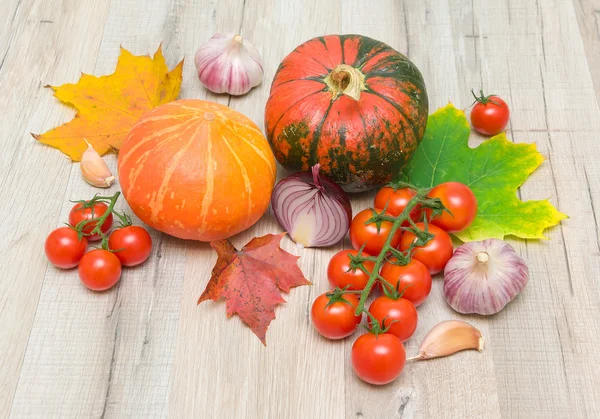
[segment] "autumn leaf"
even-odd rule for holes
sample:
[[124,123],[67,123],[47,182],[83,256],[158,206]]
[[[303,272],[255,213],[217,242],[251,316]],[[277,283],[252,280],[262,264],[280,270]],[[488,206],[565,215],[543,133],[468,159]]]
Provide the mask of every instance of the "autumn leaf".
[[495,238],[501,239],[508,235],[529,239],[545,238],[542,231],[557,224],[568,216],[558,211],[548,200],[533,200],[524,202],[519,199],[516,192],[529,176],[544,160],[534,144],[516,144],[508,141],[504,133],[495,136],[475,148],[470,148],[468,144],[470,128],[464,112],[455,108],[451,103],[429,116],[428,123],[424,138],[404,172],[405,177],[416,186],[429,187],[448,181],[457,181],[468,185],[477,197],[478,205],[477,217],[469,228],[459,233],[454,233],[460,240],[467,241]]
[[130,129],[145,112],[162,104],[175,100],[179,94],[182,76],[183,59],[170,73],[160,46],[152,59],[149,55],[136,57],[122,47],[114,74],[98,77],[83,73],[76,84],[66,84],[57,87],[50,86],[59,100],[77,109],[77,113],[73,120],[40,135],[32,134],[35,139],[43,143],[59,149],[74,161],[80,161],[83,153],[87,147],[84,138],[91,143],[96,151],[102,155],[114,149],[119,149]]
[[288,292],[292,287],[311,284],[305,278],[297,264],[298,257],[291,254],[280,248],[280,242],[285,233],[277,235],[269,234],[258,238],[254,238],[239,251],[227,240],[211,242],[211,246],[217,251],[218,259],[212,271],[212,276],[198,301],[198,304],[209,299],[215,301],[226,299],[227,317],[236,314],[243,320],[266,346],[266,334],[269,324],[275,317],[274,310],[276,306],[285,302],[280,291]]

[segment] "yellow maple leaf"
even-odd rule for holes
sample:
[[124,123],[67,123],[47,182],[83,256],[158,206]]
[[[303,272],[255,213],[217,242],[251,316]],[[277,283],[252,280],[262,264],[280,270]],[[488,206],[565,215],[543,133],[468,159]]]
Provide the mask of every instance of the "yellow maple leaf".
[[83,73],[76,84],[66,84],[57,87],[50,86],[59,100],[78,109],[74,119],[43,134],[32,134],[35,139],[60,150],[74,161],[80,161],[83,153],[87,147],[84,138],[91,143],[96,151],[102,155],[113,149],[119,149],[130,129],[145,112],[162,104],[175,100],[179,94],[182,76],[183,60],[169,73],[160,45],[153,58],[148,55],[136,57],[122,47],[115,71],[112,75],[97,77]]

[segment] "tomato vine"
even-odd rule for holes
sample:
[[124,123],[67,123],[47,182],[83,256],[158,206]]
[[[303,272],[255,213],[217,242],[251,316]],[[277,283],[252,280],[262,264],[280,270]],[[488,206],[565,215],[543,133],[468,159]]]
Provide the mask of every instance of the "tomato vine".
[[[424,214],[425,229],[420,229],[410,217],[411,211],[418,206],[424,209],[430,209],[433,217],[437,217],[444,211],[448,211],[444,206],[439,198],[431,198],[427,196],[431,188],[418,188],[404,181],[396,181],[387,185],[395,190],[402,188],[409,188],[416,191],[416,195],[410,200],[399,216],[391,216],[385,212],[386,208],[378,213],[374,211],[372,217],[364,223],[380,223],[384,221],[391,222],[392,226],[381,251],[378,256],[363,256],[360,250],[357,256],[348,255],[356,267],[369,275],[368,282],[360,294],[360,299],[355,312],[357,316],[365,310],[364,305],[376,281],[381,282],[384,287],[392,287],[378,272],[389,255],[397,259],[398,264],[405,265],[411,260],[413,249],[427,244],[434,236],[427,230],[427,219]],[[406,251],[400,251],[391,245],[392,238],[399,229],[413,232],[417,238]],[[375,263],[371,272],[364,265],[364,261],[370,261]],[[404,222],[409,222],[409,227],[402,227]]]

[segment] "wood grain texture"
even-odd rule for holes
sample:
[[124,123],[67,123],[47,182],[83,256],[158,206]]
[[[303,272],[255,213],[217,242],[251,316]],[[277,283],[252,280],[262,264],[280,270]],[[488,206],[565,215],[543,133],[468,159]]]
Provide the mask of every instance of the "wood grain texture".
[[[4,0],[0,5],[0,146],[0,177],[6,195],[0,202],[0,266],[6,267],[0,278],[0,417],[323,418],[425,418],[434,417],[579,418],[600,416],[599,363],[596,349],[600,344],[600,170],[595,162],[600,150],[598,1],[594,0],[426,0],[379,0],[367,3],[357,0],[224,0],[149,0],[142,7],[137,0]],[[97,191],[83,182],[78,169],[56,151],[33,142],[28,132],[42,132],[71,118],[72,110],[60,105],[42,85],[74,82],[81,71],[99,75],[113,72],[120,45],[137,54],[153,53],[161,42],[170,67],[185,57],[181,97],[214,99],[244,113],[262,127],[264,106],[278,62],[299,43],[326,33],[359,33],[379,39],[408,55],[422,71],[428,87],[431,112],[450,101],[466,110],[472,101],[469,89],[484,89],[504,96],[513,110],[508,132],[512,141],[534,143],[547,159],[518,192],[522,199],[548,199],[572,217],[547,233],[550,241],[510,241],[529,262],[531,279],[523,294],[498,315],[489,318],[457,315],[443,301],[441,277],[436,278],[430,299],[420,309],[416,336],[407,343],[407,353],[414,354],[422,338],[436,322],[452,318],[467,320],[481,329],[489,345],[483,353],[465,352],[449,358],[408,365],[400,379],[385,387],[368,386],[354,376],[349,360],[353,339],[334,343],[321,338],[310,325],[309,308],[315,297],[327,289],[326,269],[329,258],[349,242],[327,249],[299,249],[287,238],[283,248],[300,256],[300,268],[315,285],[293,289],[268,330],[266,348],[237,317],[226,319],[224,303],[195,304],[209,278],[216,256],[207,244],[186,242],[153,232],[154,250],[148,263],[125,271],[119,286],[104,293],[91,293],[80,285],[75,271],[60,271],[48,265],[40,248],[47,233],[66,219],[71,199],[90,197]],[[198,46],[215,32],[239,31],[261,49],[265,70],[264,83],[240,99],[208,93],[197,81],[192,56]],[[239,247],[255,236],[281,231],[270,211],[256,226],[232,239]],[[352,197],[355,212],[371,204],[373,192]],[[484,140],[473,134],[473,147]],[[108,163],[115,170],[116,159],[110,155]]]

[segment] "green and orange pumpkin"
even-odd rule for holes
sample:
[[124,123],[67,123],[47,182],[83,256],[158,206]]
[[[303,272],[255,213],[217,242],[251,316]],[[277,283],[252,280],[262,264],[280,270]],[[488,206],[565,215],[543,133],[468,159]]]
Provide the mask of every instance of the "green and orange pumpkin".
[[144,222],[154,228],[179,238],[206,241],[225,239],[252,226],[267,210],[275,180],[276,170],[275,160],[268,143],[259,128],[246,116],[218,103],[200,100],[184,99],[162,105],[145,114],[130,131],[119,153],[118,162],[118,171],[120,183],[124,196],[134,213]]
[[328,35],[310,40],[300,45],[283,60],[275,74],[265,112],[265,125],[267,137],[277,160],[288,170],[305,171],[317,163],[321,163],[321,171],[338,183],[347,191],[356,192],[385,184],[398,174],[413,154],[424,134],[428,115],[428,98],[423,78],[417,67],[405,56],[382,42],[361,35]]

